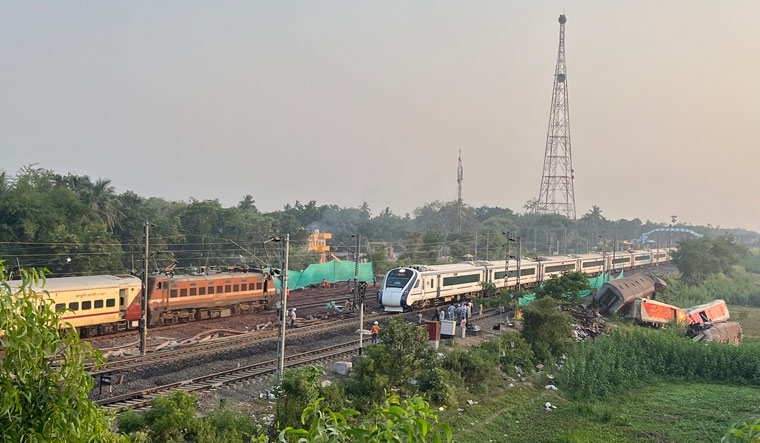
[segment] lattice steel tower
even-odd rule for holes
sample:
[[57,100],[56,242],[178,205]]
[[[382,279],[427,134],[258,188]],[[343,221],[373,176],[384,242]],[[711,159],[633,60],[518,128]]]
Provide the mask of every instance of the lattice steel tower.
[[559,15],[560,26],[559,45],[554,81],[542,176],[537,208],[540,213],[559,213],[575,220],[576,216],[574,193],[574,172],[572,164],[566,63],[565,56],[565,24],[567,20],[565,15]]

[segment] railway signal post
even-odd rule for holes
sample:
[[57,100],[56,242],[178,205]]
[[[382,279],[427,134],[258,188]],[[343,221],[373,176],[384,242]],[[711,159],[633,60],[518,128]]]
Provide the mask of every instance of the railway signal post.
[[363,296],[360,298],[359,289],[359,264],[360,242],[360,234],[356,234],[355,270],[354,289],[354,303],[359,303],[359,355],[362,355],[363,347],[363,340],[364,308],[364,303]]

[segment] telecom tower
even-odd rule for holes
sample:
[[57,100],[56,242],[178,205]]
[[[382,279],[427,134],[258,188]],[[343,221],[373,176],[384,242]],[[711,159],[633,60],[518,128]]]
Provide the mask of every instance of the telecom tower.
[[461,148],[459,154],[457,174],[458,192],[457,205],[458,203],[458,232],[461,232],[462,204],[462,190],[463,174],[463,170],[461,154]]
[[555,213],[564,215],[569,218],[576,219],[573,179],[574,181],[574,172],[572,164],[566,65],[565,54],[565,24],[567,20],[565,15],[559,15],[560,26],[559,45],[554,81],[542,176],[537,208],[539,213]]

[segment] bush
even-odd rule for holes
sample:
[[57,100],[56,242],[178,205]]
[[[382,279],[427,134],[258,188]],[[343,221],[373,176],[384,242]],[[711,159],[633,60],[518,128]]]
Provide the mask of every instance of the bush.
[[320,381],[324,371],[321,366],[306,366],[301,368],[291,369],[284,369],[282,377],[282,381],[277,392],[277,398],[275,406],[275,422],[282,428],[289,426],[298,426],[301,422],[301,414],[304,408],[314,403],[319,397]]
[[558,356],[567,350],[574,341],[573,336],[572,318],[569,314],[558,309],[558,303],[551,297],[544,297],[532,303],[523,309],[523,325],[520,335],[531,346],[536,359],[543,361],[547,361],[554,357]]
[[738,347],[715,343],[696,343],[683,337],[683,330],[676,328],[665,330],[619,327],[609,335],[577,344],[567,353],[568,357],[558,380],[576,397],[601,397],[633,387],[654,376],[683,378],[717,382],[728,382],[742,384],[760,385],[760,344],[746,343]]
[[667,303],[683,307],[687,307],[709,302],[718,299],[724,299],[728,304],[760,306],[760,289],[757,276],[737,269],[730,278],[722,274],[717,274],[705,279],[701,284],[689,284],[680,279],[672,278],[666,278],[668,285],[664,292],[657,294],[659,298]]
[[344,386],[347,394],[352,398],[356,407],[367,412],[386,397],[385,390],[394,389],[408,398],[419,393],[419,388],[411,381],[418,380],[424,372],[439,365],[434,349],[428,344],[427,334],[416,327],[401,320],[391,319],[380,329],[379,337],[382,343],[365,347],[363,358],[356,361],[352,371],[352,378]]
[[480,393],[484,393],[488,385],[488,381],[494,379],[498,374],[498,354],[482,348],[476,347],[468,350],[458,349],[453,349],[446,354],[442,364],[443,368],[448,371],[450,376],[460,378],[465,386],[469,389]]
[[494,350],[491,352],[496,352],[498,356],[498,360],[501,371],[511,376],[517,376],[516,366],[527,371],[532,368],[537,360],[529,344],[521,337],[518,334],[512,333],[502,335],[497,342],[490,342],[483,346]]
[[734,443],[755,443],[760,441],[760,418],[751,423],[745,422],[737,425],[728,431],[726,435],[722,438],[721,442]]

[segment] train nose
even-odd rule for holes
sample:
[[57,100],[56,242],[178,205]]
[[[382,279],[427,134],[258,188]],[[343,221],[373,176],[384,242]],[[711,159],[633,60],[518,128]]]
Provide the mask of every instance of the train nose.
[[403,288],[384,288],[382,292],[382,297],[381,304],[388,309],[392,309],[396,308],[401,309],[401,300],[403,292]]

